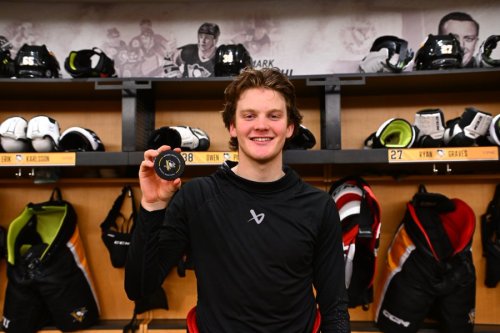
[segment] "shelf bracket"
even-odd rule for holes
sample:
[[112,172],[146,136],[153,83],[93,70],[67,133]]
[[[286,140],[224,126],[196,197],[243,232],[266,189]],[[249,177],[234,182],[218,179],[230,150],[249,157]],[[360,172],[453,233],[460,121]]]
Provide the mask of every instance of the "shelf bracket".
[[340,113],[341,105],[340,85],[329,85],[324,87],[324,97],[321,104],[321,149],[333,149],[338,150],[342,148],[341,139],[341,111]]
[[94,86],[95,90],[127,90],[132,91],[137,90],[152,89],[152,84],[151,80],[124,80],[122,81],[95,81]]
[[95,81],[95,90],[122,90],[122,151],[127,152],[145,150],[148,137],[154,128],[154,112],[153,89],[152,80],[125,79],[121,81]]
[[340,81],[338,77],[334,76],[327,76],[323,77],[315,77],[307,78],[306,84],[309,86],[323,86],[321,105],[321,149],[337,150],[341,149],[341,135],[340,118],[341,114],[340,109],[341,108],[340,101]]
[[149,136],[155,128],[155,106],[153,89],[151,89],[151,81],[147,81],[144,85],[138,84],[139,81],[125,81],[122,93],[122,151],[127,152],[145,150]]
[[333,76],[315,77],[307,78],[306,84],[309,86],[324,86],[324,97],[321,104],[321,149],[339,150],[342,149],[341,134],[341,89],[342,85],[363,85],[366,83],[365,76],[361,75],[340,77],[331,75]]

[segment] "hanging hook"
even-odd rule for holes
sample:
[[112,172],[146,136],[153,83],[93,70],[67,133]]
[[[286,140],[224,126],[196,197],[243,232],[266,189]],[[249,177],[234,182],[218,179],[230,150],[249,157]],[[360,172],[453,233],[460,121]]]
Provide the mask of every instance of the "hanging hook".
[[452,170],[448,163],[446,165],[446,170],[447,174],[449,174],[453,171]]
[[35,177],[35,168],[32,168],[30,172],[27,174],[31,177]]
[[22,177],[22,170],[20,167],[16,173],[15,171],[15,176],[19,178]]
[[438,174],[438,170],[435,163],[434,165],[433,163],[432,170],[433,174],[436,174],[434,175]]

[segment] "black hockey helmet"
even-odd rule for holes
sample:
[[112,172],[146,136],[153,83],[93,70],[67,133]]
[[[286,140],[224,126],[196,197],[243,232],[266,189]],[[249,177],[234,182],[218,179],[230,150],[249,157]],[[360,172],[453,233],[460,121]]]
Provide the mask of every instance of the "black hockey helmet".
[[84,49],[77,51],[71,51],[65,60],[64,66],[66,71],[74,78],[78,78],[99,77],[103,78],[108,77],[113,77],[115,74],[114,61],[107,56],[101,49],[95,47],[91,49]]
[[443,35],[435,35],[429,34],[423,45],[417,52],[415,59],[415,68],[418,70],[423,70],[444,69],[457,68],[461,67],[463,55],[463,51],[457,38],[453,34]]
[[223,44],[217,48],[215,56],[214,75],[218,77],[225,76],[232,76],[239,75],[242,70],[248,67],[252,67],[252,59],[249,53],[246,49],[242,44]]
[[206,22],[201,25],[198,30],[198,34],[206,34],[214,36],[214,38],[218,38],[220,35],[220,29],[218,25],[214,23],[210,23]]
[[480,51],[480,60],[481,64],[486,64],[486,68],[488,66],[495,67],[499,67],[500,65],[500,59],[497,59],[491,58],[492,52],[496,49],[497,45],[500,40],[500,35],[491,35],[485,40],[481,46]]
[[291,137],[285,144],[285,149],[293,150],[308,149],[312,148],[316,144],[316,140],[313,133],[307,128],[303,125],[300,125],[296,134]]
[[60,135],[59,144],[59,149],[62,151],[74,151],[78,152],[87,151],[105,151],[105,147],[101,140],[95,132],[89,129],[75,126],[67,129]]
[[49,78],[53,77],[55,78],[59,77],[60,66],[54,54],[50,52],[45,45],[32,45],[24,44],[17,53],[15,60],[16,76],[20,78]]
[[[389,53],[386,62],[387,66],[394,72],[401,72],[410,62],[413,59],[414,53],[411,49],[408,48],[408,43],[406,40],[390,35],[379,36],[373,43],[370,52],[374,52],[379,51],[384,48],[388,49]],[[396,53],[398,55],[398,59],[396,62],[391,60]]]
[[0,36],[0,52],[8,52],[8,53],[10,57],[10,49],[12,49],[12,45],[8,40],[7,38],[1,35]]
[[12,44],[5,37],[0,35],[0,77],[13,77],[15,74],[15,68],[13,59],[11,57],[10,49],[12,49]]

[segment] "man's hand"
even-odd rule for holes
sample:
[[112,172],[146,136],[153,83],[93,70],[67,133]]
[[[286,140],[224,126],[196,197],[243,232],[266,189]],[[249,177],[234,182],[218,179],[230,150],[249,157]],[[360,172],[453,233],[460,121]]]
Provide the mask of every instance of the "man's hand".
[[[139,180],[142,193],[141,205],[145,209],[149,211],[157,210],[166,208],[174,194],[181,186],[181,179],[177,178],[173,180],[164,180],[157,175],[154,168],[154,159],[163,151],[170,150],[171,146],[164,145],[157,149],[150,149],[144,152],[144,159],[141,163],[139,171]],[[174,148],[175,151],[180,152],[180,148]]]

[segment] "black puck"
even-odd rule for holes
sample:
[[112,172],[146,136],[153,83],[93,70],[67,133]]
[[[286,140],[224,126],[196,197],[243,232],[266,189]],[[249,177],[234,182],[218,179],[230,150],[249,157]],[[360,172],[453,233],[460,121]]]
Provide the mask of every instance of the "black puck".
[[181,177],[184,171],[185,167],[185,162],[181,154],[175,151],[171,150],[161,152],[155,159],[154,162],[154,167],[156,172],[158,176],[166,180],[173,180]]

